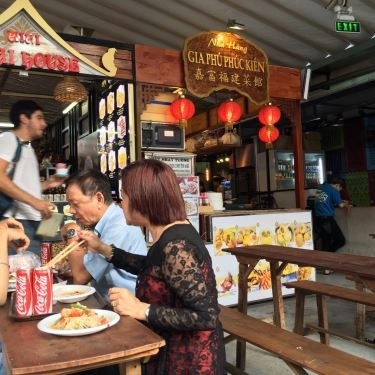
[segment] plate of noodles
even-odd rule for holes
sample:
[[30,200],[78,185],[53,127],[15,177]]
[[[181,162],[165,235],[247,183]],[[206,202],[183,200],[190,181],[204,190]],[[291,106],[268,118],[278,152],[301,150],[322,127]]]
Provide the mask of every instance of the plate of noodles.
[[71,307],[62,309],[60,313],[49,316],[40,321],[37,326],[39,330],[45,333],[62,336],[81,336],[93,334],[104,330],[118,323],[120,316],[115,312],[107,310],[95,309],[90,309],[79,303],[71,304]]
[[85,285],[53,285],[53,299],[63,303],[72,303],[84,300],[85,299],[92,294],[97,290],[93,287]]

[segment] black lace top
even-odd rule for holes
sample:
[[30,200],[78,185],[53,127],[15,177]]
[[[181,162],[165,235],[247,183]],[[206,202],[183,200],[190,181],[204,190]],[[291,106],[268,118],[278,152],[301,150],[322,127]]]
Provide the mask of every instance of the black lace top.
[[147,256],[136,255],[115,249],[112,261],[116,267],[123,268],[128,271],[138,275],[136,294],[140,300],[151,304],[149,314],[149,326],[166,340],[167,344],[157,357],[144,367],[143,374],[166,374],[216,375],[223,374],[224,370],[225,353],[222,338],[222,331],[218,316],[219,312],[215,276],[212,268],[211,259],[203,242],[194,228],[189,224],[178,224],[167,229],[160,238],[149,250]]

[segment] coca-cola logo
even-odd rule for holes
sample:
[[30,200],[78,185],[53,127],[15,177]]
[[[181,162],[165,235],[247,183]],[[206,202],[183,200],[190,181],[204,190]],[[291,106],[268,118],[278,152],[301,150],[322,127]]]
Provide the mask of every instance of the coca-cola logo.
[[31,306],[32,298],[30,291],[28,291],[28,283],[29,281],[27,275],[17,275],[17,279],[16,298],[16,310],[19,315],[27,315],[29,311]]
[[51,283],[51,278],[46,273],[42,275],[34,275],[34,312],[37,314],[43,314],[48,312],[50,303],[52,299],[52,288],[49,284]]

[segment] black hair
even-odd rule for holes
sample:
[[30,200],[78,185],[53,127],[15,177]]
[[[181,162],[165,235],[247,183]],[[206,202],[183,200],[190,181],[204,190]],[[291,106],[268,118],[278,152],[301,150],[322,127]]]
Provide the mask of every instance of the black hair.
[[328,182],[333,185],[339,184],[337,185],[343,186],[343,182],[342,178],[341,178],[337,176],[332,176],[329,180]]
[[11,123],[13,123],[15,129],[19,127],[20,125],[20,115],[24,114],[26,117],[30,119],[33,113],[39,110],[43,111],[42,107],[37,104],[36,102],[29,100],[21,100],[16,102],[12,105],[12,106],[10,110],[9,116]]
[[74,184],[78,185],[84,195],[91,197],[99,192],[103,194],[106,204],[111,204],[113,200],[112,198],[110,181],[108,177],[99,171],[94,169],[88,169],[86,170],[80,171],[73,174],[65,181],[66,188]]

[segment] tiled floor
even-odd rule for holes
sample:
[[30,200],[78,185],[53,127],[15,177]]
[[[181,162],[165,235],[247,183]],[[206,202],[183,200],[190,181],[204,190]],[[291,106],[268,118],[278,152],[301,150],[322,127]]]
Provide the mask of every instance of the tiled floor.
[[[283,361],[269,353],[248,344],[247,349],[246,368],[246,372],[252,375],[290,375],[292,372]],[[328,303],[329,319],[329,323],[330,329],[352,336],[355,336],[355,326],[354,321],[356,305],[348,301],[344,301],[336,299],[329,299]],[[373,348],[350,341],[331,336],[331,346],[375,362],[375,348]],[[272,302],[263,302],[261,303],[248,305],[248,314],[258,318],[271,318],[273,310]],[[354,287],[353,283],[340,274],[334,274],[327,276],[318,274],[317,279],[322,282],[349,287]],[[316,305],[314,296],[309,296],[306,298],[305,311],[305,323],[317,323]],[[294,321],[295,297],[289,297],[285,299],[286,323],[289,330],[293,329]],[[375,339],[375,311],[367,314],[365,334],[367,338]],[[235,364],[235,342],[226,345],[227,361]],[[307,337],[319,341],[318,334],[313,333]]]

